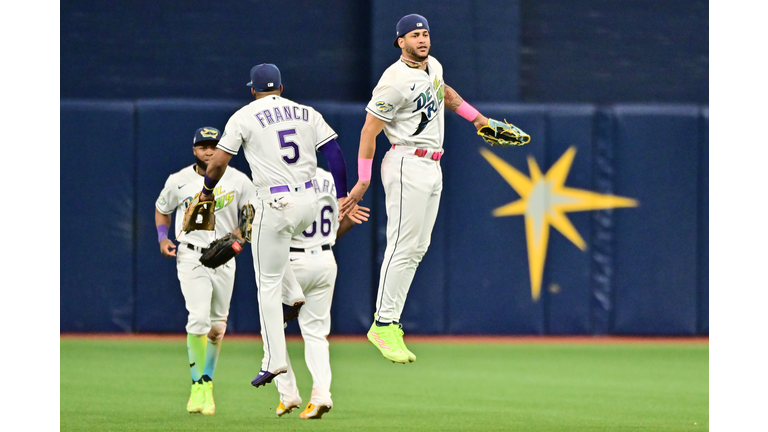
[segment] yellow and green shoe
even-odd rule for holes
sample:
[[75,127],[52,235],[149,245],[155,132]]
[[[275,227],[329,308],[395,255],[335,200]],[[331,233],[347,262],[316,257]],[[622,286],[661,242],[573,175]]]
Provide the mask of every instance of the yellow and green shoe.
[[208,381],[202,383],[204,390],[204,403],[203,408],[201,412],[205,415],[213,415],[215,412],[215,406],[212,389],[213,385],[212,381]]
[[386,326],[377,326],[375,320],[367,334],[367,338],[378,348],[384,357],[393,362],[400,363],[406,363],[409,359],[408,355],[401,348],[398,338],[398,327],[391,323]]
[[402,329],[402,323],[397,323],[395,333],[399,344],[404,353],[407,355],[409,362],[416,362],[416,357],[406,346],[403,339],[404,332]]
[[189,401],[188,399],[187,409],[189,413],[198,413],[202,412],[204,406],[205,398],[205,392],[203,384],[198,382],[192,384],[190,396]]

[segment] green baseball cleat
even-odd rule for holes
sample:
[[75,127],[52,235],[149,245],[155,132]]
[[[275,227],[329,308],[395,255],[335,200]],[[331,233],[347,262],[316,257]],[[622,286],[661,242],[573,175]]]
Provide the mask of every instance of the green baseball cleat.
[[201,412],[205,415],[213,415],[215,412],[215,406],[212,389],[213,385],[212,381],[207,381],[202,384],[204,391],[204,404]]
[[408,355],[403,351],[399,343],[397,333],[398,326],[390,323],[389,325],[380,327],[374,322],[367,334],[368,340],[377,347],[385,358],[397,363],[406,363],[409,359]]
[[402,329],[402,323],[397,323],[395,333],[398,340],[400,346],[405,353],[408,357],[408,362],[416,362],[416,357],[406,346],[403,339],[404,332]]
[[198,382],[192,384],[190,396],[187,406],[187,411],[190,413],[198,413],[202,412],[204,406],[205,398],[205,392],[203,384]]

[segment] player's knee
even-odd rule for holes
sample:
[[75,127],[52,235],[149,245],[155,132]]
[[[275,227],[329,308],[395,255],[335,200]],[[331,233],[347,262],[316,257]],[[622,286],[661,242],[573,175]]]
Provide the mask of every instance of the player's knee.
[[411,256],[411,259],[412,263],[416,264],[420,263],[426,252],[429,246],[429,243],[425,243],[427,244],[420,245],[416,248]]
[[312,344],[318,346],[328,346],[329,344],[327,338],[328,334],[315,334],[302,331],[302,337],[306,344]]
[[208,340],[212,343],[216,343],[220,342],[223,338],[226,330],[226,322],[219,321],[211,323],[211,328],[208,334]]
[[194,315],[190,314],[187,324],[186,329],[187,333],[191,334],[202,335],[208,334],[211,328],[211,323],[208,317],[202,317],[204,316],[197,317]]

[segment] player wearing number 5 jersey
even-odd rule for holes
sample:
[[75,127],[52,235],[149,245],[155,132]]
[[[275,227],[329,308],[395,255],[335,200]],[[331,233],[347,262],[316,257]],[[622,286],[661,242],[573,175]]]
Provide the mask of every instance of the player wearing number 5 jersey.
[[[258,194],[252,232],[252,246],[264,355],[260,371],[251,384],[257,387],[271,382],[275,376],[287,371],[288,363],[285,343],[283,301],[297,308],[304,304],[305,297],[289,264],[290,242],[293,237],[311,225],[317,213],[318,198],[311,181],[316,175],[318,150],[324,154],[337,187],[336,199],[346,198],[346,169],[342,152],[335,139],[337,135],[317,110],[282,97],[283,86],[279,69],[274,64],[260,64],[251,69],[249,86],[255,100],[234,113],[227,122],[224,133],[208,166],[200,201],[212,199],[215,186],[224,174],[230,160],[242,148],[251,170],[251,175]],[[281,296],[283,286],[286,294]]]
[[381,268],[373,322],[367,336],[388,360],[400,363],[413,362],[417,358],[405,345],[400,320],[407,296],[417,268],[429,246],[443,188],[441,160],[443,156],[444,116],[446,107],[472,122],[477,129],[488,124],[488,119],[468,104],[449,86],[444,82],[442,65],[429,54],[431,44],[429,24],[423,16],[412,14],[404,17],[397,24],[394,46],[402,51],[400,58],[383,73],[366,108],[366,119],[361,133],[358,157],[358,181],[341,207],[342,216],[347,214],[362,198],[370,183],[372,162],[375,151],[376,138],[383,130],[391,145],[382,162],[381,177],[386,196],[387,226],[387,244]]

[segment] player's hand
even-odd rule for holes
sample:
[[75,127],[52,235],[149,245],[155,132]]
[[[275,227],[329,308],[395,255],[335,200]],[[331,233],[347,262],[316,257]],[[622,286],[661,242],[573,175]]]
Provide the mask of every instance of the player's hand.
[[171,240],[166,238],[166,239],[161,240],[160,245],[160,250],[162,255],[166,257],[176,257],[176,246]]
[[214,199],[214,195],[212,194],[205,194],[201,193],[199,200],[200,202],[209,201],[213,201]]
[[358,181],[344,202],[340,204],[340,209],[339,207],[340,215],[339,220],[343,219],[346,216],[350,215],[354,208],[362,199],[364,194],[367,190],[370,184],[370,181]]
[[481,114],[478,114],[478,115],[473,122],[474,126],[479,130],[484,126],[487,126],[489,122],[488,123],[488,118],[487,118]]
[[368,208],[355,205],[354,209],[348,216],[351,220],[357,224],[361,224],[366,221],[368,221],[370,209]]

